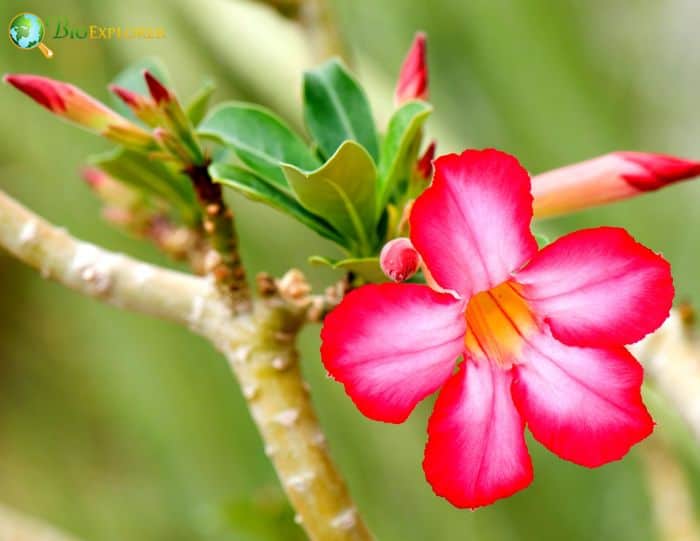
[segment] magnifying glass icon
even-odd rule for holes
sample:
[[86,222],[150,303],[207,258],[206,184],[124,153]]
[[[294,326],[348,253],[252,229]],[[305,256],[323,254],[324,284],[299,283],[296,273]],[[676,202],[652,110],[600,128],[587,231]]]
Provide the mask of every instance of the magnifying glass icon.
[[47,60],[52,58],[54,53],[42,42],[45,34],[45,27],[41,18],[34,14],[30,13],[18,13],[10,22],[8,31],[10,40],[17,48],[24,50],[28,50],[38,48]]

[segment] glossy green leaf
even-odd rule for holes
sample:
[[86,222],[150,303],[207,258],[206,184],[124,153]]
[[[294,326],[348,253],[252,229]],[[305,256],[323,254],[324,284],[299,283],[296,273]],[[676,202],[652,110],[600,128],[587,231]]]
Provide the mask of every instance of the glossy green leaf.
[[144,154],[125,149],[120,148],[92,157],[90,162],[121,181],[149,194],[158,196],[173,205],[184,221],[190,224],[195,223],[199,214],[196,199],[196,195],[189,179],[185,176],[175,171],[162,162],[150,159]]
[[238,191],[250,199],[264,203],[278,210],[283,212],[312,229],[324,237],[344,246],[348,244],[339,233],[329,224],[321,218],[311,213],[299,204],[293,197],[269,184],[251,172],[235,165],[220,163],[214,163],[209,168],[209,173],[214,181]]
[[428,103],[420,101],[409,101],[403,105],[391,116],[383,142],[378,169],[378,204],[377,211],[381,212],[388,202],[401,176],[406,175],[415,162],[415,156],[411,155],[416,147],[414,143],[419,136],[421,128],[432,111],[432,107]]
[[[149,91],[143,76],[143,71],[147,70],[156,76],[160,82],[167,86],[171,86],[171,79],[164,63],[158,57],[146,57],[135,62],[118,74],[111,82],[111,83],[145,96],[149,96]],[[118,97],[111,95],[111,106],[121,114],[133,120],[137,120],[132,111]]]
[[204,83],[191,99],[186,103],[185,108],[186,113],[192,125],[197,126],[202,120],[206,114],[210,99],[216,88],[215,84],[211,81],[205,81]]
[[338,269],[352,272],[360,276],[369,282],[379,283],[389,281],[380,268],[379,257],[355,258],[351,258],[340,260],[333,260],[320,256],[311,256],[308,261],[313,264],[329,266],[334,269]]
[[313,138],[318,144],[323,155],[327,157],[332,156],[344,141],[351,140],[358,142],[367,150],[376,163],[379,157],[377,135],[369,104],[364,92],[356,80],[337,59],[333,59],[316,68],[305,73],[303,86],[304,102],[304,115],[307,126]]
[[304,170],[314,170],[321,165],[304,141],[287,126],[282,120],[269,110],[252,104],[236,102],[227,102],[214,109],[200,125],[198,131],[202,136],[212,138],[232,148],[236,153],[239,159],[264,179],[285,191],[290,192],[289,186],[280,166],[285,162]]
[[374,231],[374,221],[376,171],[373,161],[365,149],[353,141],[346,141],[326,163],[315,171],[305,172],[291,165],[283,165],[283,169],[289,183],[301,204],[311,212],[322,217],[347,237],[357,241],[361,250],[368,251],[372,240],[368,233]]

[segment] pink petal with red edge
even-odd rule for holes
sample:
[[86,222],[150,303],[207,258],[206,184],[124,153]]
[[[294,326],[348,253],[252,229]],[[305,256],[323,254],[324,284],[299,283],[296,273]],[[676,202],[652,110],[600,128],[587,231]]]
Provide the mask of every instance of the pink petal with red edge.
[[376,420],[395,423],[404,421],[418,402],[439,388],[449,377],[462,350],[466,324],[463,315],[464,303],[447,294],[435,292],[426,286],[414,284],[374,284],[364,286],[352,292],[326,317],[322,331],[321,357],[330,375],[345,385],[346,392],[364,415]]
[[642,367],[624,347],[606,349],[582,348],[564,345],[547,333],[542,333],[529,339],[522,355],[522,364],[516,365],[513,397],[534,437],[548,449],[562,458],[584,466],[594,467],[622,458],[632,446],[651,434],[654,424],[642,401],[640,390],[643,376]]
[[439,395],[428,426],[429,439],[426,448],[423,466],[428,481],[437,495],[444,497],[454,505],[463,508],[474,508],[487,505],[527,487],[533,479],[532,463],[524,441],[524,422],[511,397],[512,372],[499,369],[487,362],[478,363],[468,360],[461,364],[458,372],[451,377]]
[[532,200],[529,176],[515,158],[507,154],[491,149],[482,151],[467,150],[460,155],[452,154],[440,157],[434,162],[435,170],[433,184],[415,201],[410,220],[412,241],[435,279],[443,288],[453,290],[466,297],[491,288],[507,280],[511,272],[517,269],[537,251],[536,242],[529,229],[532,216]]
[[515,274],[516,280],[524,286],[523,295],[534,310],[548,322],[555,337],[565,343],[572,345],[598,347],[633,343],[659,327],[669,314],[674,294],[670,265],[663,258],[637,242],[622,228],[602,227],[574,232],[561,238],[538,253],[525,268]]

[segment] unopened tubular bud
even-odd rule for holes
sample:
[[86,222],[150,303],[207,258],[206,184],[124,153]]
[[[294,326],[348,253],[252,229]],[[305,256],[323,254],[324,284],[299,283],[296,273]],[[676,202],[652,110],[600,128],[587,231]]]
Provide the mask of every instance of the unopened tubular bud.
[[700,161],[693,161],[666,155],[637,152],[615,152],[589,160],[557,169],[537,175],[532,178],[533,208],[536,217],[550,217],[632,197],[662,188],[670,184],[700,175]]
[[401,237],[389,241],[383,248],[380,254],[380,265],[385,275],[395,282],[401,282],[409,278],[415,274],[420,266],[421,260],[420,256],[413,246],[409,239]]
[[134,92],[125,88],[113,84],[109,86],[109,90],[114,94],[126,105],[130,108],[134,115],[150,126],[156,126],[161,119],[161,115],[152,99]]
[[416,35],[409,51],[403,63],[395,92],[395,102],[398,106],[411,99],[428,100],[428,76],[426,54],[426,35],[420,31]]
[[433,174],[433,161],[435,156],[436,146],[435,140],[430,142],[424,153],[419,159],[416,166],[418,173],[423,179],[430,180]]
[[[26,74],[9,74],[4,76],[4,81],[10,84],[56,115],[89,130],[113,139],[124,144],[136,141],[136,146],[141,146],[151,138],[149,134],[102,103],[88,95],[78,88],[70,84],[44,77]],[[110,136],[116,134],[114,138]]]
[[143,75],[154,103],[160,104],[164,102],[172,101],[174,98],[173,94],[148,70],[144,70]]

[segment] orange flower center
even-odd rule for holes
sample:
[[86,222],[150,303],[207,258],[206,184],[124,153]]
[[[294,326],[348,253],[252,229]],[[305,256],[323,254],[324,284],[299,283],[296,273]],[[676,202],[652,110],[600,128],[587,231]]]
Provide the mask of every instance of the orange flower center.
[[507,281],[489,290],[481,292],[473,296],[468,303],[465,315],[467,324],[467,330],[465,338],[465,345],[468,353],[477,360],[489,360],[504,369],[510,368],[516,363],[528,336],[538,327],[538,323],[531,309],[521,294],[521,286],[514,282]]

